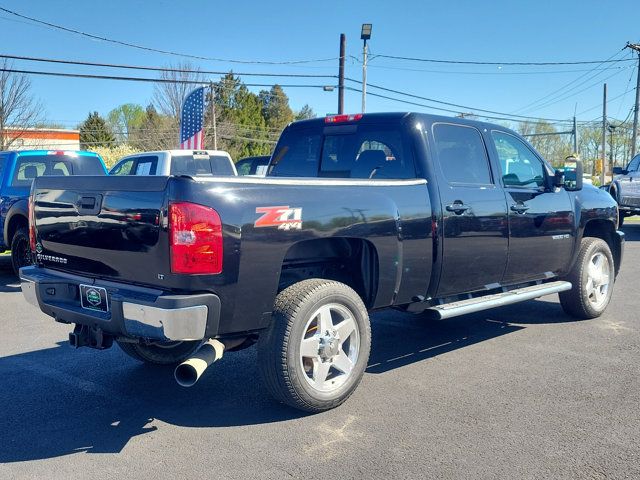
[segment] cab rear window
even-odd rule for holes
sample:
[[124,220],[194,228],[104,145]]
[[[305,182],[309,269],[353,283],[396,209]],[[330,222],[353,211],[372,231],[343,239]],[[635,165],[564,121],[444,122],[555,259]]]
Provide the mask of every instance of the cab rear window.
[[347,128],[325,127],[322,132],[310,130],[290,130],[284,133],[272,158],[270,176],[292,176],[307,177],[377,179],[404,179],[415,178],[416,174],[411,149],[407,147],[400,129],[394,126],[376,125],[360,125]]
[[234,170],[228,157],[214,155],[210,156],[206,155],[201,156],[187,155],[173,156],[171,160],[171,175],[186,175],[190,176],[217,175],[227,176],[228,175],[234,175]]
[[11,184],[14,187],[30,187],[34,178],[45,175],[52,175],[67,176],[73,174],[73,168],[69,158],[61,155],[52,156],[46,155],[28,155],[26,156],[19,156],[16,162],[13,178]]

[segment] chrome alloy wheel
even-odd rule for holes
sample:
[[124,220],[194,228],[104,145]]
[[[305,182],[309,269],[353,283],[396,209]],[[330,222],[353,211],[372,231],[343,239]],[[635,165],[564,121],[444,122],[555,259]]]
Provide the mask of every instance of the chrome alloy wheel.
[[360,342],[360,335],[357,322],[349,309],[342,305],[334,303],[330,303],[322,306],[311,315],[304,330],[304,335],[300,343],[300,361],[308,384],[316,390],[323,392],[331,392],[343,385],[349,378],[358,359]]
[[590,303],[596,308],[600,308],[607,301],[611,278],[611,270],[609,261],[605,254],[601,252],[596,252],[590,259],[588,264],[587,275],[586,292]]

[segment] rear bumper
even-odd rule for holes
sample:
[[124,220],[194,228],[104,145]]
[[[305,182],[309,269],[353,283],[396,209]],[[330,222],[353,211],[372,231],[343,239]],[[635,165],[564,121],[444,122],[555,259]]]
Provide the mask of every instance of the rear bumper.
[[[21,286],[25,299],[59,322],[66,323],[73,323],[99,329],[111,335],[164,341],[201,340],[218,330],[221,306],[220,299],[212,293],[185,295],[169,295],[159,290],[100,280],[68,274],[40,267],[33,266],[20,269]],[[109,312],[100,312],[82,308],[80,301],[80,284],[93,285],[107,289]]]

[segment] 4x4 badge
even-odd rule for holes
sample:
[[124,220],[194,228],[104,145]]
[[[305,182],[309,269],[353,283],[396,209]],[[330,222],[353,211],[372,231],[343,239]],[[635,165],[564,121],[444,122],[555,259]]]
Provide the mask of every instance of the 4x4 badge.
[[300,230],[302,227],[302,208],[291,208],[288,206],[273,206],[269,207],[256,207],[256,213],[260,213],[263,215],[254,222],[254,227],[276,227],[281,230]]

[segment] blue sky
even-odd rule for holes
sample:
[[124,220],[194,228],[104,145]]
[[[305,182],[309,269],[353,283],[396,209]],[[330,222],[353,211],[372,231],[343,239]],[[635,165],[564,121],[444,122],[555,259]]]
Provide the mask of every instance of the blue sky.
[[[623,61],[589,72],[595,65],[582,65],[533,67],[445,65],[386,59],[375,55],[482,61],[569,61],[631,58],[630,50],[620,51],[627,41],[640,42],[637,0],[620,0],[613,5],[592,1],[413,1],[298,1],[266,2],[236,0],[232,2],[143,0],[96,2],[40,0],[25,2],[0,0],[0,6],[43,20],[119,40],[157,48],[217,58],[270,61],[337,58],[340,32],[347,34],[347,76],[361,80],[361,64],[349,56],[361,57],[360,24],[372,22],[371,59],[367,80],[371,83],[468,107],[554,118],[570,118],[576,109],[580,120],[593,120],[601,114],[602,82],[608,82],[611,115],[624,120],[634,101],[635,62]],[[47,28],[0,12],[1,53],[100,62],[160,66],[178,62],[180,58],[110,44]],[[146,104],[151,100],[153,85],[140,83],[43,77],[32,77],[34,92],[41,99],[47,119],[72,127],[94,110],[104,114],[117,105],[130,102]],[[195,61],[202,69],[256,72],[337,74],[337,60],[295,65],[241,65],[225,62]],[[284,88],[296,110],[308,102],[319,115],[337,111],[337,91],[325,92],[320,88]],[[132,75],[128,72],[94,68],[51,66],[20,61],[14,67],[39,70]],[[367,111],[432,110],[369,96]],[[346,92],[346,112],[360,111],[360,93]],[[294,79],[281,78],[278,83],[332,83],[336,80]],[[254,82],[274,83],[267,77]],[[534,101],[539,101],[528,109],[521,109]]]

